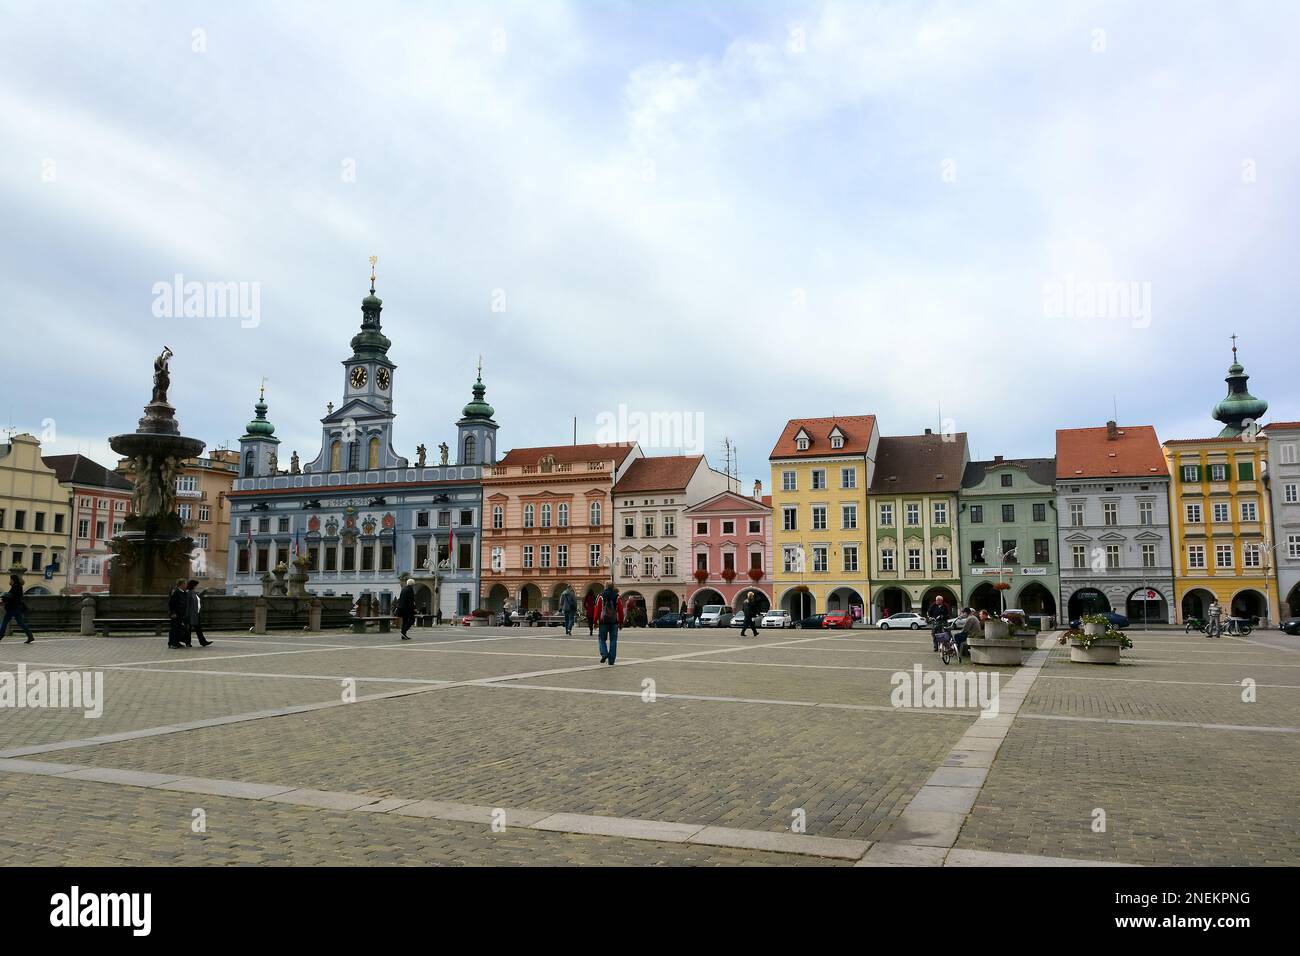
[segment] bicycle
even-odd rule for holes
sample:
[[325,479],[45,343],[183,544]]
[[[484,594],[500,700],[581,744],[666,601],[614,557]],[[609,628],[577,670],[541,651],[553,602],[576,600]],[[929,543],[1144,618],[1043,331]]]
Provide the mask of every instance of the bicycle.
[[1228,619],[1226,634],[1237,636],[1247,636],[1252,632],[1253,628],[1251,623],[1248,619],[1232,617]]
[[939,638],[938,647],[943,664],[947,666],[955,656],[960,664],[960,648],[955,640],[951,630],[936,621],[933,626],[932,635]]

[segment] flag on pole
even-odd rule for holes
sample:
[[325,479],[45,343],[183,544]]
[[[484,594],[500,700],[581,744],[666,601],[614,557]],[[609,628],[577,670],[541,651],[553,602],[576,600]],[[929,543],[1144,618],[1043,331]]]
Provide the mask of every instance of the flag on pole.
[[448,564],[449,568],[454,567],[453,561],[454,547],[454,527],[449,524],[448,555]]

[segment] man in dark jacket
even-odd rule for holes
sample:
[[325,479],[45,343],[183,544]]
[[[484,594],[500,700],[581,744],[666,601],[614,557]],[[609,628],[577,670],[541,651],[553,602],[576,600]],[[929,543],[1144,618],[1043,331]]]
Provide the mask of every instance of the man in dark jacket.
[[401,620],[401,640],[411,640],[407,632],[415,621],[415,594],[412,579],[406,578],[401,590],[394,614]]
[[759,634],[754,619],[757,607],[753,591],[747,593],[742,605],[743,621],[740,636],[742,638],[746,636],[746,629],[752,629],[755,637]]
[[3,620],[0,624],[0,641],[6,634],[10,621],[15,620],[17,624],[27,635],[27,643],[32,643],[34,639],[33,634],[26,620],[21,579],[18,575],[11,575],[9,591],[4,593],[4,611]]
[[186,588],[187,606],[186,613],[187,635],[186,645],[192,647],[191,634],[197,634],[201,646],[209,646],[212,642],[206,640],[201,627],[201,601],[197,590],[198,584],[197,580],[192,579],[187,582]]
[[168,607],[170,621],[168,648],[178,648],[187,646],[189,642],[189,634],[187,621],[188,615],[188,593],[185,589],[185,580],[177,580],[175,586],[169,596]]
[[563,614],[565,634],[571,636],[576,617],[577,605],[576,595],[572,588],[568,586],[561,596],[559,609]]
[[624,621],[624,603],[612,582],[608,582],[595,603],[595,616],[599,623],[599,648],[601,655],[600,662],[614,665],[616,656],[618,631]]
[[927,611],[927,618],[931,621],[934,651],[938,652],[941,633],[945,630],[949,615],[945,600],[941,595],[937,595]]

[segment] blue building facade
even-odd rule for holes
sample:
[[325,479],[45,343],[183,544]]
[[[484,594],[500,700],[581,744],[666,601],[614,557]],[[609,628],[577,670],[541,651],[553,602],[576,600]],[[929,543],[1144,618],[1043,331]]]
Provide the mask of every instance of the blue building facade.
[[309,559],[307,591],[321,595],[372,595],[383,604],[396,598],[403,575],[415,578],[418,609],[450,616],[466,614],[478,606],[482,517],[482,473],[497,461],[497,426],[480,372],[456,428],[455,450],[443,443],[437,463],[427,463],[426,445],[420,444],[414,463],[393,450],[394,394],[398,367],[387,355],[391,344],[381,327],[382,302],[375,294],[373,273],[370,292],[362,301],[362,327],[351,341],[351,355],[343,360],[342,400],[321,421],[321,447],[316,459],[301,465],[296,452],[284,463],[263,392],[240,443],[240,471],[230,495],[231,535],[227,590],[231,594],[261,594],[265,574],[303,554]]

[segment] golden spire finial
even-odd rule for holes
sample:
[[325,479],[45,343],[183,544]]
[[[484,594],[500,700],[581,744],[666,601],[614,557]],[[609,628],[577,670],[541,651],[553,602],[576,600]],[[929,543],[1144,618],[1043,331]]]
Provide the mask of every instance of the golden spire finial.
[[264,401],[266,377],[263,375],[261,382],[259,400]]
[[481,353],[478,359],[477,372],[477,377],[481,382],[482,358]]
[[376,277],[375,272],[375,268],[377,261],[377,256],[371,255],[369,258],[369,262],[371,266],[371,272],[370,279],[371,285],[370,292],[375,293],[375,283]]

